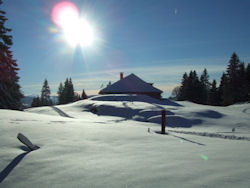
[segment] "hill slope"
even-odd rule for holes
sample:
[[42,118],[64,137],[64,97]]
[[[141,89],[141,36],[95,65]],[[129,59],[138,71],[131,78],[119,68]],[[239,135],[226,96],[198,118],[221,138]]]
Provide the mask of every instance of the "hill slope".
[[[236,140],[190,134],[186,132],[197,132],[216,133],[222,135],[232,135],[246,137],[250,137],[249,124],[248,126],[250,104],[235,105],[228,107],[216,107],[198,105],[187,102],[182,102],[177,105],[150,103],[139,101],[135,102],[129,101],[99,100],[95,98],[66,105],[60,105],[55,107],[71,117],[64,117],[53,108],[49,107],[34,108],[24,112],[0,110],[1,125],[0,130],[1,135],[0,140],[0,187],[139,187],[247,187],[250,183],[249,173],[250,159],[250,142],[246,140]],[[163,107],[168,111],[167,116],[172,117],[172,127],[166,130],[173,131],[183,131],[187,134],[172,132],[167,135],[157,134],[153,131],[161,130],[159,125],[149,121],[158,122],[158,114]],[[22,132],[34,143],[42,147],[35,151],[29,152],[16,138],[17,132]],[[184,124],[191,121],[191,127],[179,126],[177,119],[181,117]],[[232,134],[231,129],[237,126],[236,131]]]

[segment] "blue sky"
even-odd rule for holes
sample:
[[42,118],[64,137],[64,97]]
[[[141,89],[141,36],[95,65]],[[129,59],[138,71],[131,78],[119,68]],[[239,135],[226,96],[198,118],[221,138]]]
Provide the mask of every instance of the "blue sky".
[[18,62],[19,68],[20,84],[25,95],[34,94],[39,94],[44,80],[48,79],[52,93],[56,93],[59,83],[65,81],[66,77],[72,77],[74,85],[76,91],[86,90],[87,94],[97,93],[102,85],[106,85],[109,81],[114,82],[119,79],[119,72],[124,72],[125,76],[131,73],[135,73],[144,80],[148,82],[154,82],[155,86],[164,91],[164,96],[168,96],[173,88],[180,83],[183,73],[195,69],[199,73],[206,67],[211,79],[219,79],[222,73],[226,69],[228,61],[234,51],[239,55],[240,59],[246,63],[250,63],[250,0],[222,0],[218,1],[214,0],[207,1],[195,0],[95,0],[72,0],[79,10],[82,17],[86,17],[94,29],[97,39],[91,47],[79,48],[73,48],[63,39],[62,32],[51,32],[51,28],[57,28],[51,19],[51,12],[54,5],[61,1],[53,0],[15,0],[9,1],[5,0],[1,8],[7,13],[7,26],[12,29],[13,43],[12,49],[14,57]]

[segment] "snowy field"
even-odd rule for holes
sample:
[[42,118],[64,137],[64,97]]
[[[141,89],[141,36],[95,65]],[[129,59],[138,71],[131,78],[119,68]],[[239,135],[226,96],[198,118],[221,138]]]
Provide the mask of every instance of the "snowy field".
[[[0,110],[0,187],[30,188],[35,187],[75,187],[128,188],[138,187],[143,188],[188,187],[250,187],[250,104],[238,104],[226,107],[215,107],[184,102],[160,101],[145,96],[127,95],[104,95],[66,105],[60,105],[53,107],[30,108],[24,112],[5,110]],[[41,148],[31,152],[16,138],[19,131],[26,136],[35,144]],[[155,133],[161,130],[161,112],[164,108],[166,112],[167,135]]]

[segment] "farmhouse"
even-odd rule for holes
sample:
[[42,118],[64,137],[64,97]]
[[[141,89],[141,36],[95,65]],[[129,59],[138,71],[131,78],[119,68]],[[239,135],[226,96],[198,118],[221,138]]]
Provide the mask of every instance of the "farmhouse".
[[120,80],[108,86],[100,91],[99,94],[142,94],[146,95],[159,99],[161,99],[161,95],[162,91],[154,87],[152,83],[148,83],[144,81],[137,76],[133,74],[131,74],[123,78],[123,73],[120,73]]

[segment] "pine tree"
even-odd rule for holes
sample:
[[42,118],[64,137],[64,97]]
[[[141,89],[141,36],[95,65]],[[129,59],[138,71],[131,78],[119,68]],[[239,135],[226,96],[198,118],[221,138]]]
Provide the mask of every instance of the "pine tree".
[[75,99],[74,89],[71,77],[69,80],[67,77],[64,83],[64,86],[62,92],[61,104],[66,104],[74,101]]
[[250,103],[250,63],[249,63],[246,68],[246,82],[247,84],[246,83],[247,91],[247,99]]
[[187,96],[188,82],[188,76],[186,72],[183,74],[183,76],[180,88],[179,94],[177,100],[184,101],[182,100],[187,100]]
[[238,79],[237,94],[237,102],[243,102],[248,100],[248,96],[247,83],[247,78],[246,78],[247,76],[245,67],[244,63],[240,63],[239,65],[238,76],[237,75]]
[[230,92],[229,81],[229,80],[226,74],[224,72],[222,75],[220,84],[219,89],[219,93],[221,104],[221,105],[225,106],[233,104],[233,98]]
[[38,107],[42,105],[41,102],[40,98],[38,96],[34,98],[33,99],[31,106],[32,107]]
[[59,87],[57,92],[58,96],[58,104],[63,104],[63,92],[64,88],[61,82],[60,81]]
[[188,100],[196,103],[201,103],[200,92],[201,94],[201,85],[196,72],[194,69],[194,71],[190,71],[188,79],[188,87],[187,94]]
[[[0,10],[0,108],[11,109],[16,109],[20,110],[23,106],[21,100],[23,96],[21,92],[20,91],[20,87],[18,83],[19,79],[17,72],[19,70],[17,66],[16,60],[13,59],[13,57],[12,53],[10,49],[12,45],[12,36],[8,34],[12,30],[10,29],[5,27],[5,21],[6,23],[7,19],[5,16],[6,13],[4,11]],[[2,0],[0,0],[0,5],[2,4]]]
[[201,94],[201,84],[198,78],[196,71],[195,70],[190,72],[188,77],[187,73],[184,73],[180,89],[179,93],[178,100],[188,100],[197,103],[201,103],[200,92]]
[[206,70],[205,68],[201,76],[200,77],[200,85],[201,83],[200,87],[201,86],[200,90],[201,88],[200,99],[202,104],[207,104],[208,102],[208,95],[211,85],[209,82],[209,76],[207,72],[207,68]]
[[47,106],[52,105],[52,102],[50,98],[50,87],[49,87],[47,79],[46,78],[43,84],[43,86],[41,92],[41,102],[42,106]]
[[62,92],[62,103],[60,104],[64,104],[68,103],[67,95],[68,95],[69,81],[67,77],[66,80],[65,80]]
[[88,98],[84,90],[84,88],[82,92],[81,99],[83,100]]
[[229,95],[228,98],[232,98],[232,100],[231,104],[235,103],[240,101],[240,97],[239,95],[241,90],[239,74],[240,64],[241,63],[239,59],[239,58],[235,52],[234,52],[231,57],[229,61],[229,64],[227,68],[227,74],[226,74],[228,81],[228,86],[227,86],[229,90],[228,95]]
[[213,106],[220,105],[220,101],[218,88],[215,86],[217,85],[216,80],[213,80],[212,85],[211,83],[211,88],[208,94],[208,104],[211,105],[215,105]]
[[68,98],[67,102],[69,103],[74,101],[74,95],[75,97],[73,83],[72,84],[72,80],[70,77],[69,81],[68,90],[67,100]]

